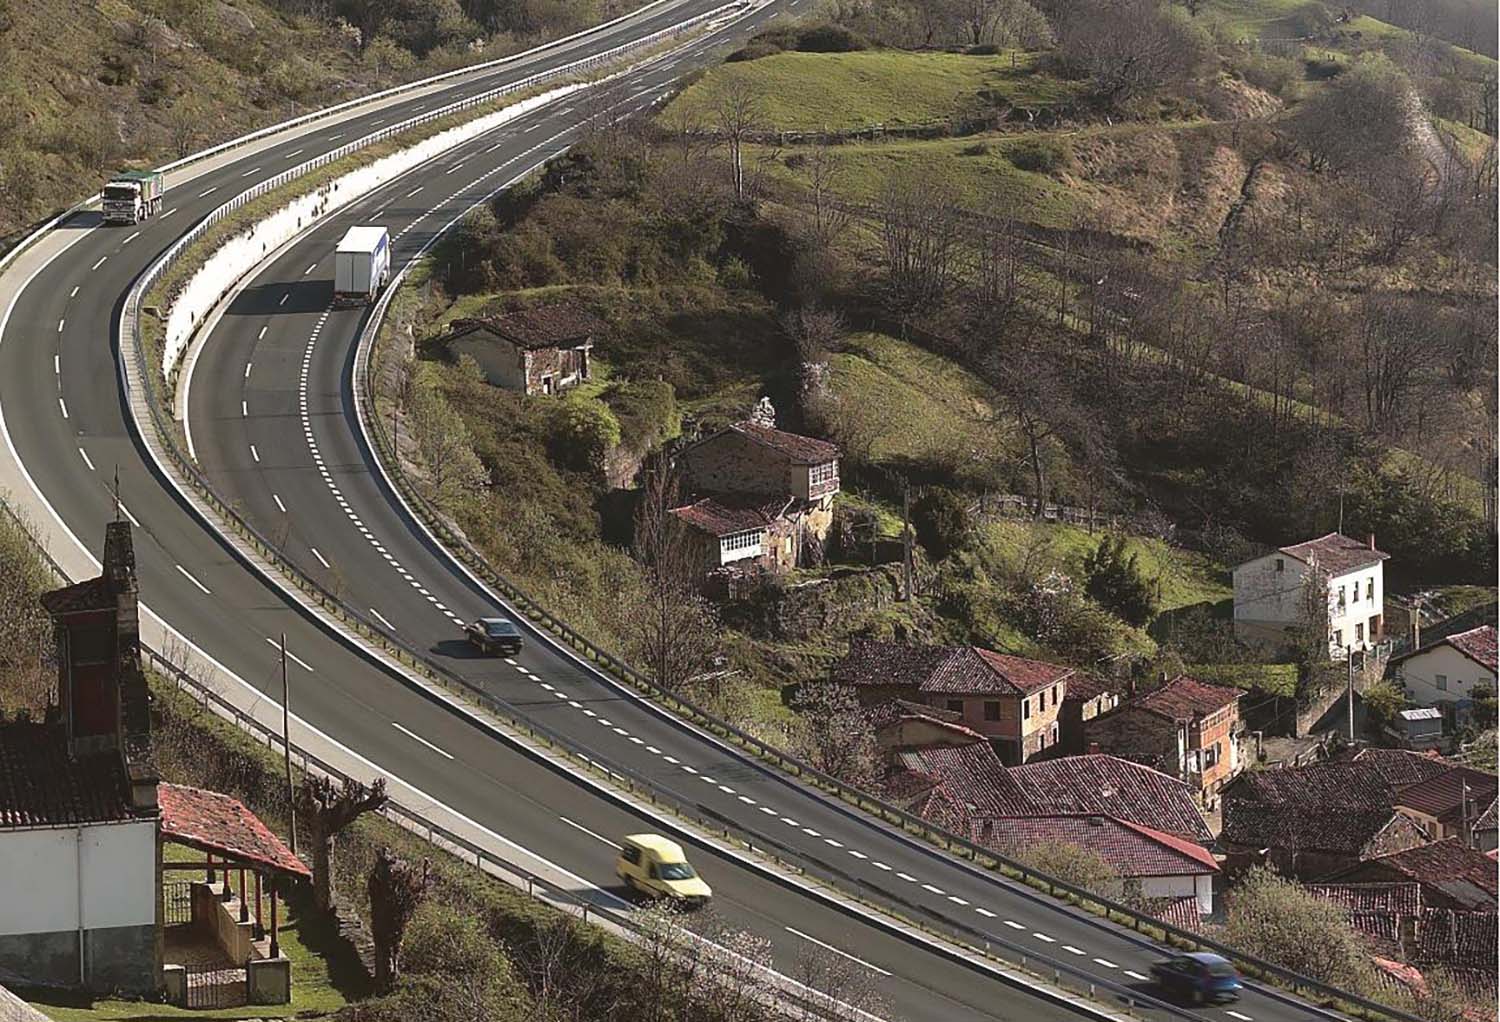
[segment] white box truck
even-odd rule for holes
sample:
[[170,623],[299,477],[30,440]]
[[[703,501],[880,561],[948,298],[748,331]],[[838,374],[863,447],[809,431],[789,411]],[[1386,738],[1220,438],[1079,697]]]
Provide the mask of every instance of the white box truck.
[[353,304],[366,304],[374,300],[390,278],[390,245],[387,229],[379,226],[355,226],[349,228],[336,247],[335,260],[334,300],[336,305]]
[[102,218],[105,223],[116,224],[136,224],[148,218],[160,210],[164,189],[164,175],[156,171],[127,171],[119,173],[105,185],[102,191]]

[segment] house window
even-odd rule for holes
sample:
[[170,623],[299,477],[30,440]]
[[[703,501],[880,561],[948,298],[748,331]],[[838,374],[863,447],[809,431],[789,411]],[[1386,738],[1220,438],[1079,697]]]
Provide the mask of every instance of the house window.
[[1342,633],[1341,629],[1334,629],[1332,632],[1332,645],[1339,647],[1343,646],[1342,637]]
[[1341,610],[1346,606],[1346,586],[1340,586],[1338,596],[1338,605]]
[[1352,602],[1360,602],[1360,587],[1357,581],[1353,585]]
[[1284,558],[1275,558],[1275,570],[1278,574],[1284,572],[1285,566]]
[[749,531],[734,534],[724,537],[721,541],[722,549],[726,552],[732,552],[751,548],[759,546],[761,541],[761,532]]
[[1023,699],[1021,706],[1022,706],[1022,719],[1029,719],[1030,715],[1030,701]]
[[1434,682],[1437,689],[1441,691],[1447,691],[1448,680],[1446,674],[1436,674],[1434,678]]
[[1000,721],[1000,705],[999,701],[984,701],[984,719],[987,721]]
[[1364,639],[1364,624],[1361,622],[1355,624],[1355,631],[1356,643],[1363,643]]
[[1366,594],[1367,600],[1373,600],[1374,580],[1372,576],[1367,582]]
[[837,476],[837,462],[828,462],[812,466],[809,472],[809,485],[814,488],[834,481]]
[[948,711],[962,714],[965,708],[963,700],[959,699],[950,699],[946,701],[946,707]]

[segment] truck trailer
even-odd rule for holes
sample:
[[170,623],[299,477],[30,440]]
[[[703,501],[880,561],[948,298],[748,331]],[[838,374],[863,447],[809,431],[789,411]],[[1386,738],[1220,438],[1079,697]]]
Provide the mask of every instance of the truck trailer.
[[125,171],[114,176],[105,186],[102,192],[102,210],[104,222],[112,224],[133,224],[141,222],[160,211],[164,189],[164,175],[157,171]]
[[388,281],[390,272],[390,245],[387,229],[379,226],[353,226],[347,231],[336,247],[335,258],[334,301],[336,305],[353,304],[366,304],[374,300]]

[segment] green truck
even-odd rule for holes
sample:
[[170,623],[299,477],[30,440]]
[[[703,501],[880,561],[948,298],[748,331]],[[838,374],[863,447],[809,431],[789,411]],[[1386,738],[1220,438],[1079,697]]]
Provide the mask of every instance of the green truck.
[[136,224],[160,211],[164,189],[164,175],[158,171],[124,171],[114,176],[105,186],[102,193],[103,222],[114,224]]

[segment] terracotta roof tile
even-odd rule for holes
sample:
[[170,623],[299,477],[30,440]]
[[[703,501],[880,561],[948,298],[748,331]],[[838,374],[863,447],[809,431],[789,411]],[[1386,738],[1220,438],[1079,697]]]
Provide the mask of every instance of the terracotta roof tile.
[[605,331],[605,324],[585,309],[569,303],[535,307],[476,319],[462,319],[452,322],[450,338],[482,328],[519,348],[530,350],[554,347],[573,347]]
[[839,457],[839,449],[835,444],[815,438],[789,432],[747,421],[731,424],[728,429],[785,455],[795,463],[809,465],[826,463]]
[[1444,909],[1426,909],[1421,913],[1417,946],[1413,957],[1422,966],[1441,965],[1454,969],[1487,969],[1493,977],[1500,948],[1497,944],[1497,926],[1500,922],[1495,912],[1469,912]]
[[1242,692],[1238,689],[1211,685],[1185,675],[1180,675],[1158,688],[1140,697],[1133,702],[1142,709],[1171,721],[1184,722],[1210,715],[1238,702]]
[[1189,896],[1177,898],[1156,898],[1148,899],[1143,903],[1146,914],[1183,930],[1194,932],[1202,930],[1203,918],[1199,911],[1196,897]]
[[1374,770],[1388,783],[1397,790],[1413,784],[1428,780],[1447,771],[1451,766],[1436,757],[1408,750],[1369,747],[1353,751],[1352,755],[1342,756],[1340,761],[1354,764]]
[[135,810],[131,805],[129,779],[120,753],[112,751],[74,758],[68,755],[65,729],[59,724],[16,722],[0,726],[0,828],[61,826],[111,822],[155,815],[151,810]]
[[1090,672],[1079,671],[1069,676],[1064,701],[1085,702],[1107,692],[1120,694],[1125,688],[1124,684],[1108,676]]
[[1297,805],[1324,811],[1339,808],[1389,809],[1393,805],[1395,789],[1377,770],[1351,763],[1324,762],[1297,767],[1245,772],[1226,785],[1223,791],[1224,802],[1245,801],[1279,805]]
[[1429,779],[1403,788],[1395,799],[1395,804],[1437,819],[1443,822],[1458,823],[1463,815],[1463,800],[1466,786],[1469,814],[1476,816],[1495,799],[1500,786],[1500,780],[1495,775],[1466,767],[1452,767]]
[[1280,552],[1307,563],[1315,560],[1319,567],[1335,576],[1346,574],[1364,567],[1380,563],[1391,555],[1373,548],[1366,542],[1362,542],[1336,532],[1291,546],[1280,548]]
[[788,504],[788,500],[754,495],[724,495],[706,497],[686,506],[672,509],[671,513],[680,520],[716,537],[721,537],[740,532],[765,530]]
[[283,873],[310,878],[311,872],[261,820],[237,799],[217,792],[165,783],[158,786],[158,798],[161,809],[163,838]]
[[833,680],[854,685],[908,686],[923,692],[959,694],[1026,694],[1071,677],[1076,672],[1071,668],[967,646],[945,646],[915,645],[856,639],[851,641],[850,653],[833,669]]
[[1450,838],[1390,854],[1371,858],[1328,879],[1384,874],[1402,877],[1450,895],[1465,903],[1476,903],[1475,895],[1481,893],[1487,896],[1490,907],[1494,906],[1498,886],[1495,865],[1484,853],[1465,847],[1458,838]]
[[1492,625],[1485,625],[1450,636],[1445,641],[1469,658],[1492,672],[1497,672],[1497,629]]
[[881,702],[869,708],[869,716],[872,723],[878,727],[903,718],[916,717],[926,717],[946,723],[954,723],[962,720],[962,713],[926,704],[903,699],[896,698]]
[[1377,836],[1389,826],[1416,828],[1392,808],[1320,807],[1313,805],[1232,801],[1226,798],[1223,802],[1221,840],[1240,847],[1361,854]]
[[1212,855],[1200,845],[1143,826],[1101,815],[1058,815],[983,821],[974,828],[977,841],[1024,861],[1028,849],[1045,842],[1079,847],[1095,854],[1108,865],[1114,874],[1122,878],[1204,875],[1218,874],[1219,868]]

